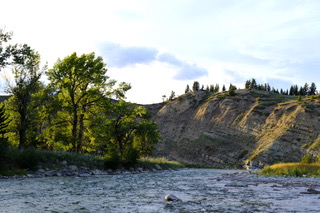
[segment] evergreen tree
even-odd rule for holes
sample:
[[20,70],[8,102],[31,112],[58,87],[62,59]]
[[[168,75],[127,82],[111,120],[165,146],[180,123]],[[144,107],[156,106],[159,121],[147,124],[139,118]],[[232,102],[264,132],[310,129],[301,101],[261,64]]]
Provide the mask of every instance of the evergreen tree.
[[185,93],[186,95],[189,91],[190,93],[190,89],[188,84],[185,90]]
[[219,91],[219,84],[216,84],[214,88],[214,93],[218,93]]
[[236,93],[235,92],[237,88],[235,87],[237,86],[235,86],[231,84],[230,83],[228,94],[230,96],[234,96]]
[[226,90],[226,88],[224,84],[223,83],[222,91],[225,92]]
[[251,84],[251,80],[247,80],[245,83],[245,89],[250,89]]
[[206,89],[205,91],[209,93],[210,91],[210,89],[208,85],[207,84]]
[[4,138],[4,134],[7,133],[8,130],[7,129],[10,121],[8,117],[8,115],[6,115],[6,112],[4,104],[1,104],[0,107],[0,136],[1,134],[2,138]]
[[209,91],[213,93],[214,93],[214,85],[210,85],[210,87]]
[[309,86],[306,82],[305,85],[303,87],[303,95],[309,95]]
[[257,89],[257,83],[255,79],[253,77],[251,81],[250,89]]
[[317,91],[317,89],[315,83],[312,82],[310,87],[309,90],[309,95],[315,95]]
[[170,102],[171,101],[174,100],[175,96],[175,92],[173,91],[172,91],[169,97]]
[[192,88],[194,92],[197,91],[201,90],[200,89],[200,85],[198,81],[194,81],[193,86]]

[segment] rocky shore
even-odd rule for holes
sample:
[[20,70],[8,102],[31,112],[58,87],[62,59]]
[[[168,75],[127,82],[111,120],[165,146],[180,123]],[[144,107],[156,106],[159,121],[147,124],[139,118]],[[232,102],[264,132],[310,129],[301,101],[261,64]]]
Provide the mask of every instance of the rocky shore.
[[25,170],[23,175],[18,175],[8,176],[0,175],[0,179],[7,179],[11,178],[15,179],[20,178],[33,178],[56,177],[68,177],[72,176],[81,177],[88,177],[96,175],[106,175],[129,174],[133,174],[151,172],[157,172],[165,170],[176,170],[172,168],[166,169],[157,164],[154,164],[153,167],[148,167],[148,168],[141,166],[136,167],[132,167],[125,169],[123,168],[115,170],[110,169],[106,170],[97,169],[93,169],[82,166],[72,165],[68,165],[68,161],[62,161],[59,168],[40,168],[36,171],[31,171]]

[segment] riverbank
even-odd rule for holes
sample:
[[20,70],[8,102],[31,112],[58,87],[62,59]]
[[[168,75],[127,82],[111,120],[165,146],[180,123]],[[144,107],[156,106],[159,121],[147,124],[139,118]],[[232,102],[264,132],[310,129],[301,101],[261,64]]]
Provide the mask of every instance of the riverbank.
[[88,155],[84,155],[68,152],[58,152],[34,149],[21,151],[12,149],[7,156],[4,161],[0,162],[0,179],[17,178],[26,178],[49,177],[59,176],[57,177],[71,176],[86,177],[94,175],[130,174],[134,173],[153,172],[165,170],[174,170],[184,168],[184,165],[178,162],[168,160],[164,158],[142,158],[137,160],[135,164],[128,164],[121,162],[104,163],[107,162],[103,156]]
[[99,175],[111,175],[130,174],[134,174],[154,172],[169,171],[175,171],[179,169],[178,167],[162,166],[162,167],[158,164],[149,164],[147,167],[143,165],[132,167],[126,169],[124,168],[120,168],[115,170],[109,169],[105,170],[97,169],[92,169],[85,167],[81,166],[79,167],[75,165],[68,165],[66,161],[60,162],[66,166],[62,170],[44,169],[40,168],[36,171],[30,171],[26,170],[22,171],[12,171],[19,174],[7,175],[0,175],[0,179],[9,179],[32,178],[56,177],[87,177]]

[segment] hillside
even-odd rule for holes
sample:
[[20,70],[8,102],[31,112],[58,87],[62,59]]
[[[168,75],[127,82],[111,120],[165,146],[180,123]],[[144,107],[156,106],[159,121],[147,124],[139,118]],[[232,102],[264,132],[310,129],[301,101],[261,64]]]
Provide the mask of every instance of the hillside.
[[309,153],[316,157],[320,148],[320,107],[320,96],[306,97],[301,101],[296,97],[256,90],[237,90],[235,96],[229,96],[225,93],[209,94],[204,91],[190,92],[172,101],[158,104],[147,105],[161,133],[162,142],[157,145],[155,155],[164,157],[186,163],[213,166],[225,168],[232,167],[240,168],[246,163],[257,167],[278,162],[292,162],[299,161],[304,154]]

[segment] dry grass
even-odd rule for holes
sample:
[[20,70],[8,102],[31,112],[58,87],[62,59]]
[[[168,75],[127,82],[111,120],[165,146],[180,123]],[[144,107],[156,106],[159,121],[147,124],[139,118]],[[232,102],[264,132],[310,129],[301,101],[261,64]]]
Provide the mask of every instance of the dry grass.
[[298,177],[307,176],[320,176],[320,163],[309,163],[311,164],[305,163],[281,163],[279,164],[275,164],[270,166],[266,166],[260,173],[260,174],[270,176],[294,176]]

